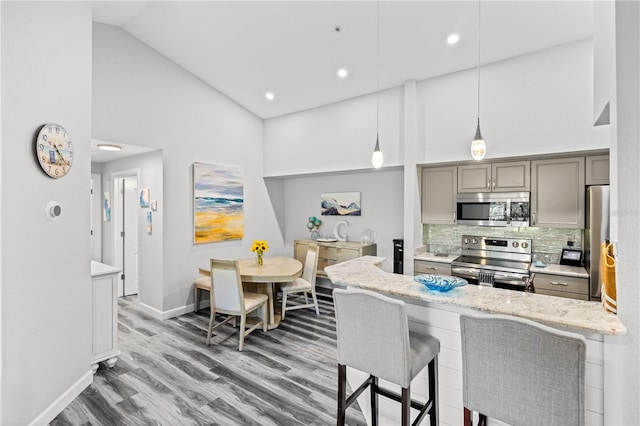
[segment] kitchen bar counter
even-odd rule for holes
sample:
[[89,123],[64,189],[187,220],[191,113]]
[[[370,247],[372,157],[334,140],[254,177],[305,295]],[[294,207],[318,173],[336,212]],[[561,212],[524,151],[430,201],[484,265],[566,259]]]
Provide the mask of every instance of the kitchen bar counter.
[[357,287],[416,301],[470,309],[488,313],[503,314],[526,318],[557,327],[595,333],[605,335],[620,335],[626,333],[626,328],[615,314],[604,312],[600,303],[561,298],[556,297],[473,285],[469,285],[455,289],[448,293],[437,293],[414,281],[412,276],[387,273],[378,268],[385,258],[373,256],[366,256],[326,267],[325,270],[333,284]]
[[[619,336],[627,331],[617,315],[605,313],[599,303],[472,285],[464,286],[443,294],[428,290],[410,276],[387,273],[378,267],[385,258],[372,256],[362,257],[326,267],[326,272],[334,284],[360,288],[378,292],[406,301],[410,329],[430,334],[441,341],[441,349],[438,357],[439,419],[441,425],[460,425],[463,419],[462,396],[462,362],[459,318],[461,314],[503,314],[526,318],[558,328],[582,334],[587,340],[586,365],[586,425],[599,425],[620,424],[619,417],[621,410],[616,397],[619,387],[619,379],[623,373],[621,365],[618,361]],[[380,424],[399,424],[399,408],[397,403],[382,397],[379,401]],[[428,395],[428,376],[424,370],[412,381],[412,396],[419,400],[425,400]],[[350,367],[347,371],[347,379],[352,387],[359,385],[368,375]],[[370,406],[366,392],[359,396],[358,401],[366,419],[371,425]],[[398,387],[388,386],[392,390],[400,391]]]

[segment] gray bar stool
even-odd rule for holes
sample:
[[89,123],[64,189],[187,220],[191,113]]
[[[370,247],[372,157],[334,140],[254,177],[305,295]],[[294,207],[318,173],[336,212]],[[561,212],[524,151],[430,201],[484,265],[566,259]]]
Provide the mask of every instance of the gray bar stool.
[[[337,425],[345,425],[345,411],[368,386],[370,387],[372,422],[374,426],[378,424],[378,394],[402,403],[402,426],[410,425],[410,407],[420,411],[413,424],[418,425],[428,412],[431,426],[438,425],[437,372],[437,357],[440,347],[439,340],[431,336],[410,331],[404,302],[375,293],[359,290],[347,290],[335,289],[333,293],[335,308],[338,349],[338,404]],[[410,399],[410,383],[427,364],[429,375],[429,400],[424,404]],[[371,375],[346,399],[346,366],[360,370]],[[378,386],[379,377],[402,387],[402,396]]]
[[468,316],[460,315],[463,383],[464,426],[472,426],[472,411],[479,412],[479,424],[486,424],[486,417],[494,418],[512,425],[543,426],[560,426],[583,425],[585,421],[585,392],[586,340],[582,335],[558,330],[529,320],[501,315]]

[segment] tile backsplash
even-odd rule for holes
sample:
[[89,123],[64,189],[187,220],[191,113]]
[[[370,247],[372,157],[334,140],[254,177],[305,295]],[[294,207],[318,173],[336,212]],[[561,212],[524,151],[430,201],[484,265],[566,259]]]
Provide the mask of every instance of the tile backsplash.
[[440,252],[450,254],[460,254],[461,236],[468,235],[499,237],[524,238],[532,240],[532,249],[534,256],[534,261],[538,259],[546,263],[558,263],[563,249],[567,247],[567,241],[574,241],[574,249],[582,249],[582,230],[578,229],[544,228],[531,227],[513,228],[489,227],[457,225],[423,225],[423,243],[427,252]]

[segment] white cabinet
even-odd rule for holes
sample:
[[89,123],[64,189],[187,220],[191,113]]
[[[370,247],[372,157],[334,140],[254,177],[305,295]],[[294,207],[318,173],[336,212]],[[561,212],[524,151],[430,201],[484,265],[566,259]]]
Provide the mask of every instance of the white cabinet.
[[451,275],[451,264],[444,262],[438,262],[423,260],[414,259],[414,275],[426,274],[430,274]]
[[422,223],[427,224],[456,224],[456,218],[457,166],[448,167],[423,168],[422,173],[421,203],[422,209]]
[[110,368],[114,366],[120,352],[117,347],[117,317],[118,313],[117,306],[117,275],[121,270],[112,266],[93,261],[91,263],[92,287],[92,367],[94,374],[97,370],[100,362],[105,361]]
[[586,156],[586,185],[607,185],[610,183],[609,176],[609,155],[598,155],[594,156]]
[[458,166],[458,182],[457,189],[458,193],[491,192],[528,192],[530,189],[530,168],[531,166],[529,161],[514,161],[485,164],[478,164]]
[[585,157],[573,157],[567,158],[540,160],[531,161],[531,226],[558,228],[584,228],[585,169]]

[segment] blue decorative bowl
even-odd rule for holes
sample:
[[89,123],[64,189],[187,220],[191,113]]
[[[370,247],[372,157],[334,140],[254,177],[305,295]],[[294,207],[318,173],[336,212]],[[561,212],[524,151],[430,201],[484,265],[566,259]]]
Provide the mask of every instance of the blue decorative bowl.
[[414,280],[419,283],[425,285],[428,289],[440,292],[447,292],[457,287],[460,287],[468,284],[467,280],[460,278],[446,275],[426,274],[414,276]]

